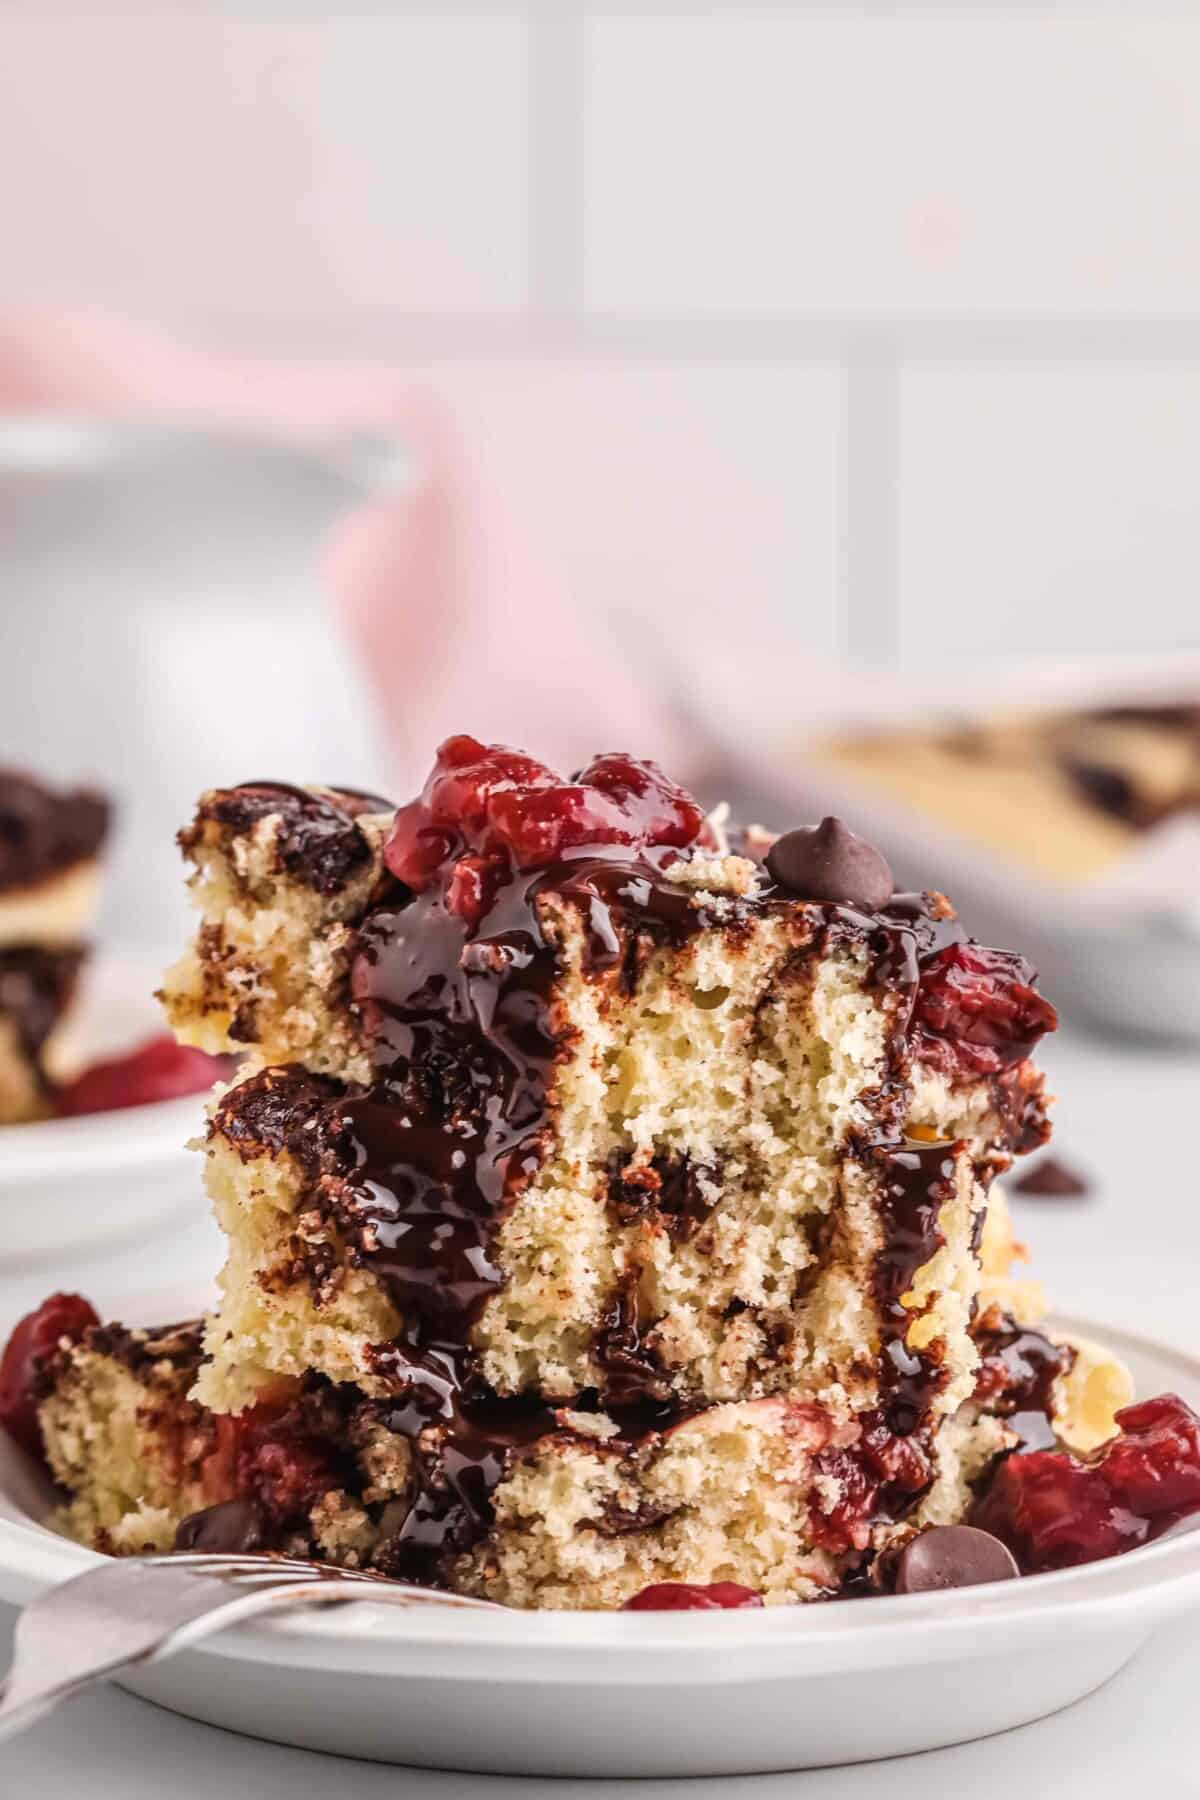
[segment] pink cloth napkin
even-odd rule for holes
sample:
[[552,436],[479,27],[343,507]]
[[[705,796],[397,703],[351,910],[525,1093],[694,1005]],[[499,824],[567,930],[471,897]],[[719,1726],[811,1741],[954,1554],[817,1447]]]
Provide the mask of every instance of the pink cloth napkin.
[[256,359],[182,345],[161,334],[94,317],[43,311],[0,313],[0,406],[12,411],[94,412],[108,417],[180,419],[308,441],[351,428],[393,433],[415,452],[420,476],[405,497],[358,510],[338,528],[328,554],[329,599],[353,645],[383,732],[395,792],[418,787],[440,739],[455,731],[517,744],[567,771],[600,750],[623,749],[656,757],[679,779],[696,773],[695,748],[668,702],[632,658],[625,664],[606,644],[603,629],[574,610],[538,558],[536,530],[519,517],[519,504],[483,475],[481,459],[428,380],[416,381],[401,368]]

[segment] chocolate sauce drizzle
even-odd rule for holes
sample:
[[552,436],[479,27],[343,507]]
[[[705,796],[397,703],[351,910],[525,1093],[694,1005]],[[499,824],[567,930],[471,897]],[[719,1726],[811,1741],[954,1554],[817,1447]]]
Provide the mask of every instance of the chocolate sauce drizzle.
[[593,1334],[593,1358],[604,1373],[604,1399],[610,1406],[633,1405],[649,1400],[670,1403],[670,1386],[656,1357],[643,1340],[643,1325],[639,1310],[639,1271],[634,1267],[623,1275]]
[[940,1224],[941,1209],[955,1194],[955,1158],[962,1145],[906,1142],[902,1145],[875,1145],[867,1153],[880,1173],[880,1208],[885,1242],[875,1265],[875,1285],[883,1332],[880,1362],[884,1419],[895,1436],[907,1437],[921,1426],[946,1378],[936,1344],[916,1352],[904,1341],[915,1317],[902,1303],[918,1272],[946,1242]]
[[[662,871],[680,852],[667,849],[641,855],[588,853],[508,883],[476,930],[448,911],[440,888],[372,914],[363,926],[352,986],[379,1075],[368,1092],[337,1107],[354,1152],[341,1199],[362,1262],[372,1270],[406,1322],[400,1339],[375,1351],[376,1368],[402,1391],[388,1424],[414,1443],[416,1501],[399,1537],[412,1573],[427,1572],[445,1552],[465,1548],[486,1524],[489,1499],[510,1450],[557,1428],[553,1410],[488,1394],[473,1372],[469,1341],[482,1307],[503,1282],[489,1249],[495,1230],[542,1159],[548,1084],[569,1024],[555,1017],[552,995],[559,962],[537,904],[543,892],[576,907],[585,926],[587,971],[611,970],[637,951],[640,936],[679,941],[708,922],[687,891],[666,881]],[[610,1376],[603,1399],[611,1407],[667,1397],[660,1370],[640,1349],[634,1291],[623,1287],[597,1334],[598,1360]]]
[[985,1324],[973,1333],[982,1360],[974,1396],[986,1410],[1003,1418],[1021,1439],[1020,1449],[1026,1451],[1059,1448],[1053,1424],[1055,1380],[1069,1371],[1077,1354],[1070,1345],[1057,1345],[1037,1329],[1019,1326],[1007,1313],[1000,1324]]
[[362,930],[352,989],[380,1076],[369,1093],[341,1107],[358,1149],[352,1186],[358,1216],[366,1230],[362,1253],[404,1313],[418,1313],[434,1341],[464,1344],[482,1305],[502,1280],[488,1254],[494,1229],[539,1164],[547,1124],[546,1093],[570,1023],[553,1016],[558,953],[545,933],[537,900],[546,892],[577,908],[585,924],[587,972],[613,969],[627,952],[629,931],[679,941],[708,922],[685,890],[666,881],[660,869],[679,855],[673,850],[643,857],[586,855],[510,882],[474,932],[447,909],[439,889],[370,915]]

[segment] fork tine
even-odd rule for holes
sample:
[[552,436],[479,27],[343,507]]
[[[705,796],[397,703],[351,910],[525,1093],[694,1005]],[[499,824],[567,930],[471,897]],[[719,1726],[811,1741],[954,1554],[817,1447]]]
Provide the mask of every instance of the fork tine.
[[306,1559],[286,1557],[270,1553],[174,1552],[167,1558],[126,1559],[126,1563],[139,1560],[157,1566],[168,1560],[171,1565],[221,1575],[230,1580],[243,1575],[256,1578],[298,1579],[310,1582],[316,1579],[334,1583],[350,1583],[373,1589],[373,1595],[362,1595],[364,1601],[383,1595],[407,1595],[413,1603],[458,1608],[506,1610],[494,1602],[404,1582],[369,1571]]

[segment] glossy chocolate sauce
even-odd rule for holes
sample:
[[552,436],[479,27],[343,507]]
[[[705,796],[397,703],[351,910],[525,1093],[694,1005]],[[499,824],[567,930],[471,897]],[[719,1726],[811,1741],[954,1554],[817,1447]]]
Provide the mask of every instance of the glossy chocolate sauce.
[[[553,1017],[558,958],[537,906],[542,893],[577,908],[586,925],[586,973],[610,970],[639,951],[639,940],[679,942],[716,922],[688,891],[667,881],[662,872],[680,853],[668,848],[630,859],[628,853],[586,854],[510,882],[474,931],[447,909],[440,888],[371,914],[363,927],[352,987],[380,1077],[370,1091],[338,1107],[353,1141],[355,1164],[345,1192],[360,1231],[360,1253],[405,1316],[418,1317],[424,1342],[463,1346],[487,1296],[501,1284],[488,1250],[494,1230],[540,1162],[546,1125],[546,1094],[567,1022]],[[897,914],[874,920],[838,909],[837,930],[856,929],[876,938],[880,980],[915,989],[920,962],[948,940],[945,930],[906,895]],[[794,904],[768,892],[757,899],[735,902],[720,924],[731,931],[753,914]],[[627,1361],[633,1323],[618,1299],[615,1316],[603,1329],[618,1336]]]
[[636,912],[638,929],[680,936],[703,923],[684,891],[666,883],[652,863],[589,856],[510,883],[474,932],[448,910],[438,889],[414,898],[406,907],[375,912],[364,925],[352,986],[380,1077],[370,1091],[340,1108],[354,1140],[357,1165],[347,1187],[363,1232],[362,1255],[404,1313],[417,1315],[430,1342],[463,1344],[487,1296],[501,1283],[487,1250],[495,1227],[540,1162],[546,1125],[546,1094],[565,1024],[552,1016],[557,954],[544,933],[536,901],[547,890],[578,906],[586,924],[588,970],[610,969],[626,951],[628,913]]
[[[343,1183],[339,1211],[350,1223],[358,1256],[382,1284],[407,1323],[402,1339],[375,1352],[377,1366],[402,1392],[388,1425],[413,1442],[417,1498],[399,1539],[411,1570],[419,1573],[444,1553],[466,1547],[486,1524],[488,1501],[510,1450],[557,1428],[551,1409],[488,1395],[472,1376],[469,1337],[483,1306],[503,1280],[489,1253],[493,1233],[542,1158],[548,1083],[568,1024],[554,1016],[553,990],[559,963],[537,905],[542,892],[576,906],[585,925],[587,971],[611,970],[638,951],[639,936],[680,941],[710,921],[685,890],[666,881],[661,870],[679,857],[678,849],[582,855],[508,883],[475,930],[448,910],[440,888],[370,915],[363,928],[352,988],[380,1076],[367,1092],[336,1107],[352,1148],[352,1166]],[[623,1289],[597,1334],[598,1362],[610,1374],[603,1399],[612,1406],[666,1398],[662,1373],[638,1345],[635,1294]]]
[[1003,1418],[1020,1437],[1022,1450],[1056,1449],[1059,1445],[1053,1426],[1053,1392],[1055,1380],[1068,1372],[1076,1356],[1070,1345],[1057,1345],[1037,1329],[1021,1327],[1006,1314],[1001,1324],[988,1323],[973,1333],[982,1360],[974,1398],[989,1411]]
[[919,1271],[946,1242],[939,1223],[941,1208],[954,1197],[956,1144],[926,1144],[907,1142],[900,1146],[878,1145],[867,1152],[881,1176],[880,1207],[884,1241],[875,1266],[875,1285],[883,1333],[880,1363],[884,1419],[897,1437],[907,1437],[921,1426],[946,1378],[934,1345],[920,1352],[911,1350],[904,1340],[914,1317],[901,1303]]

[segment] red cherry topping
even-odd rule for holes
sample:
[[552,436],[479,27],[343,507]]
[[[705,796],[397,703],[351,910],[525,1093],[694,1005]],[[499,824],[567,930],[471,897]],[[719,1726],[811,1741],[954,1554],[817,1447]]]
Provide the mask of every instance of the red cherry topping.
[[76,1078],[58,1090],[54,1100],[56,1114],[66,1117],[115,1110],[204,1091],[211,1087],[223,1072],[224,1062],[197,1049],[180,1045],[167,1035],[159,1035],[120,1057],[93,1063]]
[[257,1500],[269,1517],[280,1523],[289,1518],[305,1515],[322,1496],[340,1484],[326,1457],[310,1441],[267,1438],[259,1442],[239,1464],[240,1487]]
[[214,1505],[238,1498],[256,1501],[275,1526],[304,1515],[326,1492],[342,1484],[326,1456],[300,1428],[288,1407],[267,1400],[236,1415],[217,1415],[215,1447],[202,1468],[205,1490]]
[[1020,956],[962,941],[948,946],[932,959],[922,974],[912,1019],[921,1059],[938,1067],[956,1064],[970,1073],[988,1074],[1001,1072],[1027,1057],[1044,1034],[1057,1026],[1056,1010],[1033,986],[1036,976],[1031,966]]
[[975,1509],[972,1522],[1000,1537],[1012,1549],[1025,1573],[1064,1568],[1118,1554],[1139,1545],[1200,1508],[1200,1419],[1178,1396],[1166,1394],[1117,1412],[1118,1433],[1086,1460],[1061,1452],[1036,1452],[1009,1457],[998,1470],[987,1495]]
[[820,1449],[813,1461],[825,1480],[822,1485],[825,1498],[812,1502],[810,1529],[814,1544],[834,1555],[867,1548],[870,1540],[870,1528],[885,1489],[896,1495],[912,1496],[928,1488],[935,1474],[927,1451],[915,1437],[898,1437],[891,1432],[880,1414],[865,1416],[861,1435],[854,1444]]
[[713,842],[700,806],[652,763],[620,755],[600,755],[569,783],[533,758],[501,746],[486,746],[466,735],[444,741],[420,798],[398,810],[385,851],[387,866],[398,879],[417,892],[444,878],[448,909],[474,927],[490,908],[500,887],[514,872],[545,868],[569,851],[592,845],[683,846]]
[[764,1604],[761,1594],[735,1582],[719,1582],[710,1584],[672,1583],[650,1584],[625,1603],[623,1610],[651,1611],[706,1610],[761,1608]]
[[43,1452],[42,1435],[37,1415],[36,1378],[40,1365],[65,1342],[77,1343],[90,1328],[100,1323],[92,1306],[78,1294],[55,1293],[17,1323],[0,1360],[0,1422],[21,1447],[39,1457]]
[[1200,1506],[1200,1417],[1176,1396],[1164,1394],[1123,1409],[1115,1415],[1121,1431],[1104,1449],[1102,1467],[1106,1482],[1124,1506],[1152,1518],[1168,1511],[1192,1510]]

